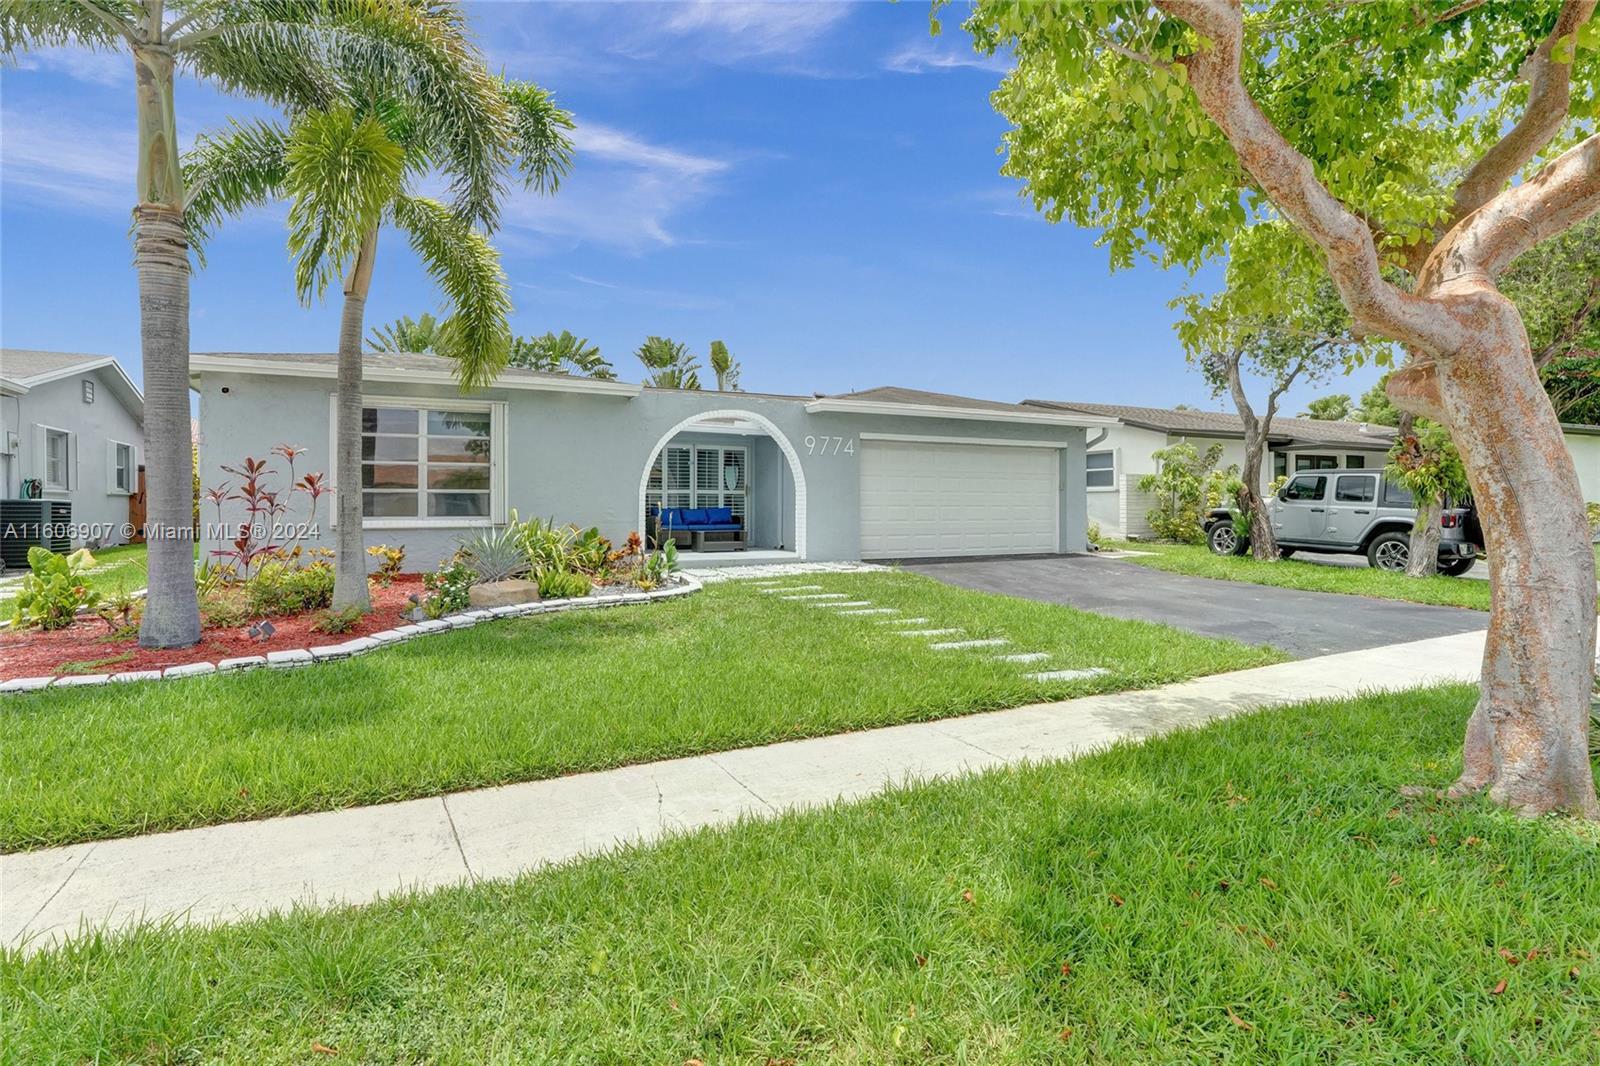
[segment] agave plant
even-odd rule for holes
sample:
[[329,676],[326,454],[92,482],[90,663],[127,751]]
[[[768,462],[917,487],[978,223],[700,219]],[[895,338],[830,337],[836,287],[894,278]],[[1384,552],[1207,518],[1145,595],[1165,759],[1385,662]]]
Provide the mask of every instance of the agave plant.
[[529,571],[529,560],[518,537],[518,525],[514,522],[498,530],[486,529],[458,540],[458,549],[461,556],[476,574],[478,583],[490,583],[520,576]]

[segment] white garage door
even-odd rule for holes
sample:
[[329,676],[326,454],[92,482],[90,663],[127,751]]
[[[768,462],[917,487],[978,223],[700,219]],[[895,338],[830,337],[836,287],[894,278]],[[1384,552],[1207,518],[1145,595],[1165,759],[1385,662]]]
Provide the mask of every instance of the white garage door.
[[997,554],[1052,553],[1058,550],[1058,450],[1048,448],[863,440],[861,456],[861,557],[875,559]]

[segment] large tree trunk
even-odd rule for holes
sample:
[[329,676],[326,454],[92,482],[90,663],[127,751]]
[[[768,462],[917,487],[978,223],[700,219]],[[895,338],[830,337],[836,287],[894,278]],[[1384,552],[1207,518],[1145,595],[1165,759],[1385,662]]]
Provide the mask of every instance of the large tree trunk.
[[1541,384],[1516,307],[1483,282],[1473,282],[1477,298],[1468,347],[1444,361],[1408,365],[1393,377],[1388,390],[1396,402],[1446,423],[1461,453],[1485,532],[1493,596],[1479,701],[1466,729],[1463,773],[1450,792],[1458,796],[1486,790],[1492,799],[1531,816],[1561,809],[1600,818],[1588,748],[1588,712],[1594,668],[1596,628],[1595,568],[1579,481],[1559,424]]
[[1441,537],[1441,520],[1443,504],[1439,498],[1417,499],[1417,510],[1410,536],[1407,570],[1408,576],[1421,577],[1435,576],[1438,571],[1438,554]]
[[173,109],[173,64],[170,56],[140,49],[135,51],[139,140],[139,204],[135,211],[135,261],[138,273],[144,394],[147,511],[145,532],[148,545],[148,588],[139,635],[140,646],[156,648],[185,647],[199,642],[201,630],[194,575],[193,482],[189,388],[189,258]]
[[366,232],[358,256],[345,283],[338,354],[337,385],[336,495],[335,580],[332,605],[336,609],[356,608],[365,613],[371,609],[363,528],[361,442],[362,380],[362,337],[364,329],[364,310],[374,264],[377,233],[375,228]]

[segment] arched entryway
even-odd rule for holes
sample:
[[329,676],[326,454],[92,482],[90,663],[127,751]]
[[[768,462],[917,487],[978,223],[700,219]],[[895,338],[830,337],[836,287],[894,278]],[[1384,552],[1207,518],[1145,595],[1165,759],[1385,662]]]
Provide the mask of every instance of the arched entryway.
[[756,412],[742,409],[720,409],[704,412],[685,418],[665,432],[645,457],[638,494],[638,529],[646,530],[647,499],[652,471],[664,449],[682,434],[696,431],[764,436],[773,442],[783,457],[793,484],[792,501],[786,500],[785,486],[779,485],[779,503],[789,503],[794,529],[793,552],[797,559],[805,559],[807,554],[807,491],[804,473],[797,452],[787,437],[771,420]]

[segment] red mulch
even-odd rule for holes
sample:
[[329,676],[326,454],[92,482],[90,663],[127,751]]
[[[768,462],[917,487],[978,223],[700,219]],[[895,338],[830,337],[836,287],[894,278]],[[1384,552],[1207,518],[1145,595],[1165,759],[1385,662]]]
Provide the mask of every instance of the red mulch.
[[60,674],[67,663],[85,664],[77,673],[118,673],[255,655],[273,651],[336,644],[407,624],[401,613],[411,608],[408,596],[423,593],[421,575],[408,574],[399,576],[390,587],[372,586],[373,611],[345,633],[333,634],[312,629],[320,611],[271,618],[276,633],[268,640],[251,639],[245,626],[204,630],[200,643],[185,649],[147,650],[139,648],[136,637],[112,641],[105,623],[94,616],[64,629],[46,632],[35,629],[0,629],[0,680]]

